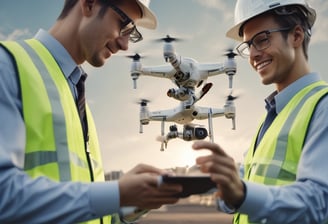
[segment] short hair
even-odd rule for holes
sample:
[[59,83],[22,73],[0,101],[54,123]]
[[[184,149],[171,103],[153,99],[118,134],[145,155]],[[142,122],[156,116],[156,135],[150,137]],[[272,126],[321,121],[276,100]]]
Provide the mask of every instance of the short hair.
[[[76,4],[79,1],[77,0],[65,0],[65,2],[62,10],[57,20],[60,20],[66,17],[72,9]],[[94,0],[101,4],[102,7],[99,13],[99,16],[103,16],[104,15],[106,11],[109,6],[109,2],[111,4],[120,5],[120,0]]]
[[64,6],[57,20],[60,20],[66,17],[78,1],[79,0],[65,0]]
[[[312,35],[311,26],[308,21],[307,15],[307,11],[303,6],[297,5],[290,5],[288,6],[283,6],[271,11],[275,21],[282,27],[288,27],[293,28],[297,26],[298,25],[302,27],[304,34],[304,38],[302,46],[303,46],[303,52],[305,56],[305,57],[308,61],[308,48],[310,41]],[[286,38],[287,38],[287,33],[283,32],[282,31],[282,35]]]
[[[299,25],[301,26],[304,32],[304,38],[302,46],[303,46],[303,52],[306,59],[308,60],[308,48],[310,40],[312,35],[311,26],[309,23],[308,16],[308,12],[306,8],[302,6],[298,5],[289,5],[285,6],[279,7],[263,13],[257,16],[266,15],[272,15],[276,23],[277,23],[282,27],[288,27],[293,28]],[[247,21],[240,27],[239,31],[239,35],[242,37],[243,36],[243,32],[244,26],[247,22]],[[288,33],[289,32],[282,32],[283,37],[287,40]]]

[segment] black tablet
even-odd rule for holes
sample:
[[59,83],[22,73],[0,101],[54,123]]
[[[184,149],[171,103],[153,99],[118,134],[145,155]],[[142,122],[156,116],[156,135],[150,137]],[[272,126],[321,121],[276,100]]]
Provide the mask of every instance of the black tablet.
[[159,185],[163,183],[172,183],[179,184],[183,186],[183,191],[176,195],[178,197],[183,197],[181,198],[187,197],[194,194],[201,194],[208,193],[212,190],[216,191],[216,186],[215,182],[213,182],[209,176],[169,176],[165,175],[160,177],[159,181]]

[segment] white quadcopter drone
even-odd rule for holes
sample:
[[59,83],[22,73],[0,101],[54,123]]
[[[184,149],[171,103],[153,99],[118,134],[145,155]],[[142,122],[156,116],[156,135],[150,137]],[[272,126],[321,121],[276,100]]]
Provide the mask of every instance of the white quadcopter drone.
[[[176,108],[150,112],[147,105],[150,101],[143,99],[140,102],[140,133],[143,133],[143,125],[148,125],[150,121],[161,121],[161,136],[157,139],[162,142],[160,151],[164,151],[164,145],[166,149],[169,140],[175,138],[180,138],[186,141],[203,139],[208,136],[214,142],[213,133],[212,118],[223,116],[232,120],[232,129],[235,129],[235,106],[233,101],[237,98],[232,95],[233,77],[236,73],[236,67],[235,56],[238,55],[231,50],[226,53],[227,59],[224,63],[214,63],[210,64],[198,63],[195,59],[179,56],[175,51],[172,42],[179,40],[179,39],[168,36],[159,40],[164,41],[163,53],[165,61],[171,63],[167,65],[157,66],[142,66],[140,61],[141,57],[139,54],[127,57],[132,58],[131,73],[134,88],[137,88],[137,79],[142,75],[170,79],[178,88],[172,88],[167,91],[167,95],[181,102]],[[222,109],[196,106],[195,103],[201,99],[212,87],[212,83],[207,83],[208,77],[218,75],[223,73],[227,74],[229,81],[229,85],[230,93],[226,100],[224,107]],[[168,134],[164,134],[164,122],[172,122],[183,125],[183,132],[179,132],[176,125],[172,125]],[[209,134],[205,128],[191,123],[194,119],[199,120],[208,119]]]

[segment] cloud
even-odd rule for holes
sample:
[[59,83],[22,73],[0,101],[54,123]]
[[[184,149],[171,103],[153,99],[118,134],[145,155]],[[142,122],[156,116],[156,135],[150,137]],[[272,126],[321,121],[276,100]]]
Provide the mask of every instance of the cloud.
[[309,3],[316,11],[317,13],[317,19],[313,29],[313,37],[311,41],[314,43],[318,44],[319,43],[323,43],[328,41],[327,37],[327,33],[326,31],[328,28],[328,1],[322,0],[310,0]]
[[[328,1],[324,0],[308,0],[308,4],[316,10],[317,14],[317,19],[313,31],[313,37],[311,41],[313,43],[323,43],[328,41],[327,36],[326,30],[328,29]],[[198,4],[204,7],[212,10],[216,10],[223,17],[224,23],[230,24],[233,19],[235,1],[217,0],[195,0]]]
[[232,4],[228,2],[225,0],[197,0],[195,1],[199,3],[198,4],[202,5],[208,8],[215,9],[217,9],[221,11],[224,11],[228,9],[230,10],[232,5]]
[[0,32],[0,39],[3,40],[13,40],[24,39],[31,36],[31,31],[30,33],[29,29],[25,28],[26,29],[17,29],[8,34],[5,34]]
[[221,13],[221,14],[224,18],[226,20],[233,18],[234,8],[234,1],[218,0],[196,0],[197,3],[209,9],[216,10]]

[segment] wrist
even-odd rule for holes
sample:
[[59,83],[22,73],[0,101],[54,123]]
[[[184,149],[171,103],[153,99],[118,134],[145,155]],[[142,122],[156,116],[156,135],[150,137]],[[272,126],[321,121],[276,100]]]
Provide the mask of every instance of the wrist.
[[240,198],[233,202],[229,203],[226,202],[226,204],[229,209],[238,210],[241,206],[245,200],[247,192],[247,189],[245,184],[242,180],[243,193],[242,193]]
[[123,223],[127,224],[134,223],[140,219],[143,215],[149,212],[149,210],[145,209],[140,209],[136,207],[121,207],[119,215],[120,215],[120,219]]

